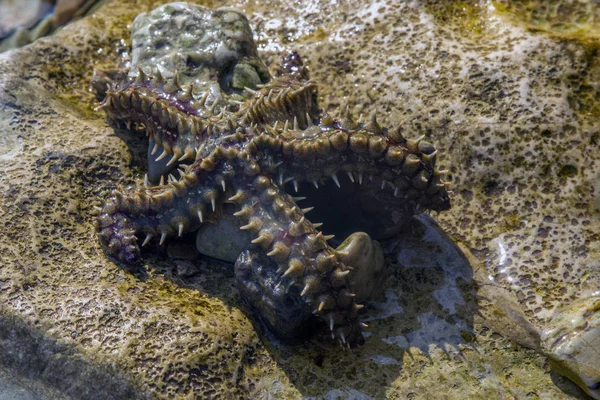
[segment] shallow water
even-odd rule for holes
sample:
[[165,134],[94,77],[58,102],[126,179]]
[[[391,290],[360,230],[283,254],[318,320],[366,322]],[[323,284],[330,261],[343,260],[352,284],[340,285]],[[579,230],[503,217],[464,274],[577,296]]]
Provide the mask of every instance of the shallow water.
[[65,398],[58,393],[52,391],[48,391],[35,381],[31,381],[27,383],[15,378],[10,371],[0,367],[0,400],[57,400]]

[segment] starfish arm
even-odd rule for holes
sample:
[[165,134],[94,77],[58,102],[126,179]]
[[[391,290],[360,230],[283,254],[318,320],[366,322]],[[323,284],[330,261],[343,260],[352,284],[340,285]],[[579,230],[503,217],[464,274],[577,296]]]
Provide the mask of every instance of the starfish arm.
[[299,182],[308,182],[318,187],[319,183],[330,181],[340,186],[339,176],[346,175],[354,182],[361,184],[376,177],[378,185],[381,189],[388,189],[397,197],[403,197],[421,208],[439,211],[447,209],[450,205],[443,175],[447,172],[436,168],[436,151],[433,145],[419,138],[415,140],[406,140],[396,133],[383,133],[380,127],[376,133],[370,125],[352,128],[344,127],[343,122],[332,121],[326,125],[313,126],[306,130],[298,131],[285,129],[262,133],[251,140],[248,146],[249,151],[261,155],[261,168],[276,177],[280,186],[291,180],[296,187]]
[[256,236],[252,243],[259,245],[278,265],[282,283],[292,282],[302,288],[301,294],[307,303],[314,309],[314,313],[326,322],[335,336],[344,343],[359,344],[363,341],[357,311],[361,306],[355,304],[347,275],[351,269],[339,260],[334,249],[327,245],[325,237],[304,217],[302,210],[296,206],[292,197],[281,190],[271,179],[264,175],[258,175],[249,183],[236,185],[238,189],[237,193],[229,199],[236,204],[238,210],[235,214],[242,222],[241,229],[248,230]]
[[308,80],[301,80],[299,76],[288,74],[277,78],[266,84],[258,91],[252,91],[252,97],[241,106],[240,110],[233,115],[233,119],[237,120],[246,127],[252,124],[263,125],[272,125],[279,122],[283,128],[284,121],[296,121],[296,125],[301,129],[312,123],[316,109],[316,84]]
[[[142,126],[146,128],[146,134],[156,146],[149,151],[156,160],[168,159],[168,166],[184,160],[194,160],[202,144],[219,136],[233,133],[237,126],[235,120],[240,119],[226,117],[224,108],[218,115],[216,107],[223,104],[218,99],[208,100],[211,91],[206,91],[199,97],[195,96],[193,83],[184,88],[180,86],[178,76],[165,80],[158,72],[154,75],[148,75],[139,69],[136,78],[126,78],[118,84],[105,91],[105,96],[99,107],[105,112],[108,121],[120,127],[124,124],[128,128]],[[290,96],[293,100],[298,96]]]
[[114,196],[106,202],[97,223],[96,227],[101,242],[108,254],[125,263],[132,263],[139,260],[140,254],[136,235],[143,235],[143,245],[153,238],[158,238],[161,245],[167,237],[180,236],[185,232],[196,229],[216,208],[223,200],[227,184],[235,173],[233,168],[226,161],[236,156],[237,150],[233,149],[225,150],[219,147],[207,157],[191,166],[179,181],[151,188],[142,188],[130,193],[114,192]]
[[127,127],[134,126],[145,126],[146,134],[155,145],[154,149],[149,149],[153,156],[159,160],[164,158],[171,164],[184,160],[195,160],[200,141],[206,136],[210,122],[200,117],[180,112],[168,99],[160,98],[155,93],[144,87],[138,88],[129,87],[112,91],[107,91],[106,96],[100,107],[105,111],[108,121],[120,126],[124,123]]

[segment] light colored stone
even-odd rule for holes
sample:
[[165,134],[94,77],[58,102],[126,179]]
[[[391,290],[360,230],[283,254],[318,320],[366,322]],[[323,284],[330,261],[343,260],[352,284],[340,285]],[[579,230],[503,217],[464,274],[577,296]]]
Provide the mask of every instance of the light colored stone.
[[0,3],[0,39],[3,39],[11,34],[15,30],[19,28],[28,28],[35,24],[51,10],[52,6],[51,1],[29,0],[7,0]]
[[550,322],[541,335],[542,347],[544,351],[549,356],[557,370],[577,383],[589,394],[595,398],[600,398],[600,368],[597,363],[600,358],[600,292],[599,295],[579,299],[561,310]]
[[239,229],[239,224],[234,217],[225,217],[214,223],[206,224],[202,225],[197,234],[196,241],[196,247],[199,252],[207,256],[220,260],[234,263],[240,254],[248,245],[253,238],[250,233]]

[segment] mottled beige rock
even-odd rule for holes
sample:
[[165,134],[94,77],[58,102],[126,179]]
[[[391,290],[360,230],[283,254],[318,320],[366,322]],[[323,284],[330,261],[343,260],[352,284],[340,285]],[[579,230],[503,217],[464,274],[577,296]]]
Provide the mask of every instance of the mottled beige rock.
[[[135,15],[164,3],[131,0],[110,2],[92,15],[33,45],[0,56],[0,224],[0,314],[5,322],[0,333],[0,354],[21,354],[21,364],[0,356],[0,365],[74,398],[136,398],[250,397],[435,398],[442,393],[448,398],[584,398],[578,388],[550,372],[548,360],[537,352],[520,347],[490,329],[478,312],[487,310],[474,285],[472,266],[449,239],[425,218],[396,242],[383,245],[392,274],[382,289],[386,300],[369,304],[364,315],[371,329],[364,347],[346,353],[338,349],[324,332],[299,346],[284,346],[254,332],[255,325],[240,311],[241,301],[234,295],[231,269],[202,260],[186,261],[183,267],[151,249],[146,255],[148,275],[132,275],[105,258],[93,234],[94,205],[118,184],[129,185],[143,175],[146,144],[132,134],[107,128],[88,88],[93,68],[115,66],[127,59],[129,29]],[[272,2],[261,4],[228,1],[247,13],[263,56],[276,63],[284,53],[296,49],[310,66],[315,80],[322,82],[319,101],[331,111],[348,102],[356,114],[380,110],[379,120],[388,125],[404,120],[408,137],[426,135],[440,150],[440,161],[450,169],[455,188],[452,209],[438,217],[443,229],[473,251],[496,286],[500,285],[534,330],[543,329],[554,317],[555,310],[597,290],[600,280],[598,250],[600,190],[598,186],[599,88],[600,70],[597,51],[584,41],[563,41],[545,33],[531,33],[484,1],[412,2]],[[199,266],[199,273],[193,274],[189,263]]]

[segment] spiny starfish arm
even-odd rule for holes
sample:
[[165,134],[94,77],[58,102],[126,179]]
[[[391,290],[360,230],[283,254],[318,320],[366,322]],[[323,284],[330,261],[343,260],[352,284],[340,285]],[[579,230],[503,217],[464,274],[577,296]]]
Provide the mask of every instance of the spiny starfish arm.
[[185,159],[193,160],[196,156],[196,150],[202,140],[210,130],[207,123],[201,118],[179,112],[165,100],[153,98],[146,92],[130,88],[114,92],[109,91],[101,105],[107,116],[108,120],[118,126],[125,124],[128,128],[132,125],[143,125],[146,129],[146,134],[156,143],[157,147],[153,152],[159,158],[163,152],[170,158],[175,157],[174,162]]
[[337,257],[334,249],[327,245],[326,239],[304,215],[303,211],[297,207],[292,197],[281,190],[271,179],[264,175],[258,175],[253,180],[243,184],[238,182],[236,194],[228,199],[236,204],[238,210],[235,214],[241,221],[241,229],[250,231],[255,237],[252,242],[262,248],[278,265],[282,284],[288,285],[290,282],[302,288],[301,294],[307,303],[314,309],[314,313],[326,322],[334,336],[344,343],[359,344],[363,341],[357,312],[361,306],[355,304],[347,276],[350,267],[343,264]]
[[271,129],[253,138],[247,146],[249,152],[260,154],[261,168],[274,176],[281,186],[291,180],[296,187],[298,182],[309,182],[317,186],[324,181],[331,181],[339,186],[339,176],[346,175],[354,182],[361,184],[376,177],[381,190],[388,189],[397,197],[404,197],[414,202],[424,209],[445,210],[449,206],[448,195],[444,178],[445,171],[436,168],[436,150],[430,143],[423,141],[423,137],[414,140],[402,138],[397,132],[389,133],[379,128],[379,132],[374,132],[375,128],[370,125],[357,126],[354,128],[344,127],[341,122],[331,120],[327,125],[314,126],[301,131],[290,129]]
[[208,91],[200,98],[196,98],[192,95],[193,85],[181,89],[176,77],[167,82],[158,74],[151,77],[140,70],[136,78],[128,78],[108,91],[99,107],[106,113],[109,122],[119,126],[123,124],[128,128],[132,126],[145,126],[147,135],[156,145],[156,149],[151,153],[160,159],[168,157],[171,163],[186,160],[194,160],[201,144],[212,138],[234,132],[238,126],[233,118],[224,118],[224,113],[215,115],[216,100],[211,104],[207,103]]
[[214,212],[223,200],[225,191],[236,171],[226,162],[238,155],[237,150],[232,148],[227,150],[219,147],[205,159],[189,167],[180,180],[164,185],[148,188],[142,188],[130,193],[115,191],[114,196],[105,203],[97,222],[97,231],[102,245],[106,247],[108,254],[125,263],[132,263],[139,260],[140,254],[137,239],[143,240],[143,245],[155,238],[162,244],[167,237],[180,236],[185,232],[195,229]]
[[299,128],[307,127],[315,117],[314,113],[316,106],[316,83],[306,80],[299,80],[297,75],[283,75],[266,84],[258,91],[251,90],[252,98],[244,103],[238,112],[234,114],[234,118],[246,126],[253,124],[261,125],[272,124],[278,121],[283,125],[287,120],[291,127],[295,120]]

